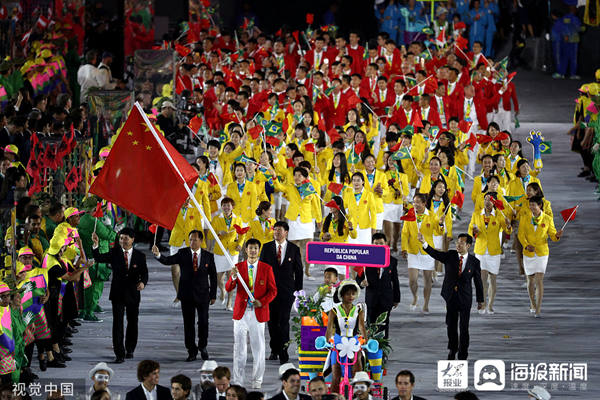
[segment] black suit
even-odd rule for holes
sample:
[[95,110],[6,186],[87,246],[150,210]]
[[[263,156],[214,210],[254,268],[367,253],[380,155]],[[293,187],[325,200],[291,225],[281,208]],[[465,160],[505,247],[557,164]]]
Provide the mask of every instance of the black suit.
[[365,275],[368,283],[365,296],[367,307],[367,318],[370,323],[374,323],[379,315],[385,312],[388,313],[385,323],[385,337],[388,338],[389,326],[389,318],[393,305],[400,302],[401,297],[397,269],[397,259],[390,256],[390,264],[384,268],[365,268],[365,274],[357,277],[357,281],[359,284],[365,279]]
[[[112,303],[113,313],[113,325],[112,329],[113,339],[113,349],[117,358],[124,358],[125,352],[133,353],[137,344],[139,305],[141,297],[140,292],[137,288],[138,283],[142,282],[146,287],[148,280],[148,273],[145,254],[133,248],[128,268],[125,263],[124,251],[117,243],[108,253],[100,254],[97,248],[93,249],[95,262],[109,264],[112,271],[112,281],[110,290],[109,299]],[[127,318],[127,325],[125,339],[125,345],[123,345],[123,320],[126,312]]]
[[[142,387],[141,384],[135,388],[128,392],[126,394],[125,400],[146,400],[146,396]],[[157,384],[156,389],[156,400],[172,400],[171,392],[169,388]]]
[[[200,398],[199,396],[200,400],[217,400],[217,392],[216,387],[211,387],[204,391],[203,390]],[[225,397],[225,394],[221,394],[221,396]]]
[[[192,249],[185,247],[172,256],[165,257],[161,255],[157,260],[164,265],[179,265],[181,272],[177,297],[180,300],[184,326],[185,345],[190,355],[196,355],[199,349],[206,349],[209,331],[209,301],[216,299],[217,285],[217,276],[213,253],[201,249],[197,271],[194,273]],[[196,314],[198,314],[198,344],[195,343],[195,332]]]
[[289,340],[289,325],[291,308],[295,298],[294,292],[303,289],[303,267],[300,250],[298,246],[287,240],[285,251],[281,258],[281,265],[278,265],[277,258],[277,247],[275,241],[271,241],[263,245],[259,260],[271,265],[273,272],[277,288],[277,297],[269,304],[270,318],[268,325],[270,340],[270,347],[273,354],[280,355],[285,352],[284,358],[287,354],[285,345]]
[[[287,397],[282,393],[284,392],[279,392],[278,394],[270,398],[269,400],[287,400]],[[312,397],[306,394],[300,393],[298,393],[298,400],[310,400],[313,398]]]
[[[412,396],[412,400],[426,400],[426,399],[419,396],[417,396],[413,394]],[[397,396],[392,399],[393,400],[400,400],[399,396]]]
[[[468,254],[464,269],[459,275],[459,255],[457,251],[453,250],[446,252],[440,252],[428,246],[424,249],[430,256],[445,264],[445,275],[441,295],[446,302],[446,319],[448,339],[448,348],[451,354],[455,354],[458,350],[458,359],[466,360],[468,355],[469,337],[469,327],[470,311],[472,303],[472,290],[471,279],[475,283],[477,303],[484,303],[483,291],[483,287],[481,279],[480,263],[478,259],[472,255]],[[459,320],[460,318],[460,345],[458,332]]]

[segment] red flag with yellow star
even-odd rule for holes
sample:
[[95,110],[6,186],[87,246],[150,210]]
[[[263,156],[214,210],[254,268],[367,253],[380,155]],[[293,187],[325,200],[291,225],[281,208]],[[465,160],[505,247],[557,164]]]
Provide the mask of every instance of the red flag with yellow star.
[[191,188],[198,177],[197,172],[172,146],[163,136],[152,131],[149,122],[136,103],[116,140],[102,169],[90,188],[91,192],[126,209],[147,221],[172,229],[182,205],[189,196],[183,181]]

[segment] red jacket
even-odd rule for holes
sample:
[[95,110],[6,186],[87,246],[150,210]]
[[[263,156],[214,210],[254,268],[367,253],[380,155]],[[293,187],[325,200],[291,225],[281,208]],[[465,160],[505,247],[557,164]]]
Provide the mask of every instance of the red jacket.
[[[475,105],[475,109],[479,125],[481,129],[486,130],[488,125],[487,119],[486,108],[484,99],[477,96],[473,98],[473,104]],[[464,94],[457,109],[458,113],[457,115],[460,121],[464,119]]]
[[421,121],[425,120],[429,121],[432,126],[436,126],[441,128],[443,127],[437,109],[436,110],[437,105],[435,99],[430,99],[430,102],[428,114],[425,116],[423,115],[423,111],[421,107],[417,107],[416,112],[421,113]]
[[[494,108],[498,107],[500,96],[502,99],[502,106],[505,111],[511,111],[511,99],[514,106],[514,111],[517,112],[519,111],[519,106],[515,87],[513,82],[510,82],[502,95],[498,95],[498,101]],[[498,91],[503,87],[499,84],[497,84],[495,89]]]
[[[269,303],[277,296],[277,289],[273,272],[271,266],[258,260],[253,293],[254,297],[260,302],[262,306],[254,309],[256,316],[258,322],[265,322],[269,321]],[[233,316],[233,320],[241,320],[247,309],[248,301],[248,296],[242,285],[238,285],[240,277],[248,286],[248,275],[247,260],[236,264],[239,276],[235,280],[230,277],[226,284],[226,290],[229,292],[237,287]]]

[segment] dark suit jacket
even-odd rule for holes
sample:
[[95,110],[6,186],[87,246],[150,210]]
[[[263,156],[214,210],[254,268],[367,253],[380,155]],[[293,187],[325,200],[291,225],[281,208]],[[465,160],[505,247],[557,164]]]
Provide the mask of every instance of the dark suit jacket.
[[294,298],[294,291],[302,290],[303,286],[303,272],[302,261],[299,247],[287,240],[285,253],[282,258],[282,263],[278,266],[277,259],[277,248],[274,240],[263,245],[259,260],[271,265],[275,279],[277,290],[277,298],[286,299]]
[[[417,396],[413,394],[412,396],[412,400],[426,400],[426,399],[419,396]],[[391,400],[400,400],[398,395]]]
[[394,303],[399,303],[401,298],[398,276],[397,269],[397,259],[390,256],[390,264],[384,268],[380,279],[379,274],[380,268],[365,268],[365,275],[357,276],[357,282],[360,284],[366,277],[368,284],[366,288],[365,298],[367,305],[372,304],[380,304],[386,308],[391,308]]
[[165,265],[170,265],[179,264],[181,273],[177,298],[182,301],[193,301],[197,303],[205,302],[209,299],[216,299],[217,287],[217,274],[213,254],[207,251],[202,249],[200,253],[200,258],[197,273],[193,272],[193,256],[190,247],[185,247],[172,256],[165,256],[161,255],[158,261]]
[[133,248],[129,269],[125,267],[124,252],[118,243],[107,253],[101,254],[96,247],[93,251],[95,262],[100,263],[108,263],[112,271],[112,282],[110,290],[109,300],[129,304],[138,304],[141,298],[140,293],[137,289],[137,284],[142,281],[146,287],[148,280],[148,273],[145,254]]
[[447,252],[440,252],[429,246],[424,250],[432,257],[445,265],[445,275],[441,293],[442,296],[448,303],[453,293],[457,293],[459,302],[462,307],[470,308],[472,303],[472,289],[471,280],[473,280],[475,285],[477,302],[484,303],[483,291],[483,287],[481,279],[480,262],[475,256],[468,254],[465,268],[459,277],[458,271],[459,265],[459,256],[457,250],[451,250]]
[[[269,399],[270,400],[287,400],[286,396],[282,393],[284,392],[279,392],[278,394]],[[305,394],[299,393],[298,396],[298,400],[310,400],[313,398],[310,396]]]
[[[143,389],[140,383],[140,385],[130,391],[126,395],[125,400],[147,400]],[[156,388],[157,392],[157,400],[172,400],[171,392],[169,388],[159,385],[158,384]]]
[[216,400],[216,389],[215,387],[211,387],[204,391],[203,390],[200,399],[201,400]]

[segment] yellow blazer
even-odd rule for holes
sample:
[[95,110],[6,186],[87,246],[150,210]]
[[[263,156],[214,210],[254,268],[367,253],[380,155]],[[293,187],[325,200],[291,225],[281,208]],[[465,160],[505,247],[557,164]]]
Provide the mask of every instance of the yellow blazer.
[[[386,183],[393,179],[394,179],[393,187],[388,183],[384,192],[383,201],[386,204],[403,204],[404,198],[409,195],[410,188],[409,183],[409,179],[407,174],[403,173],[391,169],[385,172],[386,179]],[[395,199],[395,189],[397,189],[401,192],[401,196]]]
[[482,191],[485,186],[482,181],[483,177],[483,174],[474,177],[473,188],[472,187],[471,199],[472,197],[473,204],[475,204],[477,199],[478,195],[482,193]]
[[429,212],[426,208],[425,212],[425,216],[419,227],[418,221],[404,221],[401,237],[401,249],[411,254],[428,254],[421,248],[423,247],[417,238],[419,232],[423,235],[428,245],[434,247],[433,240],[433,236],[438,228],[439,224],[439,218],[437,214]]
[[[523,197],[516,202],[515,210],[517,210],[517,219],[524,217],[529,217],[533,216],[529,207],[529,200],[525,197]],[[553,213],[550,201],[545,198],[543,200],[543,212],[548,215],[553,219]]]
[[274,179],[275,190],[282,192],[285,195],[289,202],[285,217],[291,221],[295,221],[299,216],[302,223],[307,223],[315,220],[318,224],[322,219],[321,207],[320,200],[316,194],[311,194],[302,198],[301,197],[299,191],[293,183],[280,183],[279,179]]
[[234,214],[239,215],[244,223],[248,223],[252,220],[259,202],[259,197],[255,183],[246,180],[244,186],[243,192],[240,194],[237,181],[230,183],[227,187],[226,196],[231,198],[235,201]]
[[493,209],[487,226],[485,224],[485,213],[483,209],[481,212],[473,213],[468,230],[469,234],[473,236],[473,230],[476,225],[479,231],[476,237],[474,250],[475,254],[484,255],[487,249],[488,255],[498,255],[502,253],[500,237],[500,231],[510,232],[511,227],[506,225],[505,216],[499,211]]
[[[498,200],[502,201],[504,208],[504,213],[509,217],[512,213],[512,208],[515,208],[514,204],[509,204],[504,197],[505,195],[505,191],[501,186],[497,192],[498,196],[497,195]],[[476,213],[480,212],[484,207],[484,199],[487,192],[477,194],[473,212]]]
[[[523,255],[530,257],[537,256],[544,256],[549,254],[548,242],[547,241],[548,237],[553,241],[557,241],[560,239],[556,237],[556,230],[553,219],[548,215],[542,212],[540,221],[536,230],[530,216],[525,216],[520,219],[518,231],[518,238],[523,247]],[[536,249],[532,252],[525,250],[528,245],[533,245]]]
[[529,175],[529,179],[527,183],[523,185],[523,180],[519,177],[516,176],[509,182],[507,191],[509,196],[517,196],[521,195],[526,196],[526,186],[530,183],[536,182],[542,187],[539,179],[533,176]]
[[[213,219],[212,226],[217,234],[221,231],[225,232],[225,234],[219,237],[224,246],[228,251],[231,256],[239,254],[235,247],[239,246],[242,247],[244,243],[247,233],[243,235],[238,235],[234,227],[237,223],[242,228],[243,224],[241,217],[232,214],[232,220],[230,226],[228,227],[225,221],[223,214],[221,213]],[[214,245],[214,254],[219,255],[224,255],[219,245]],[[214,236],[210,232],[210,236],[213,240]]]
[[219,156],[219,162],[223,170],[223,181],[219,183],[224,187],[230,183],[234,181],[233,174],[231,168],[236,158],[241,156],[244,151],[244,147],[239,146],[229,153],[222,152]]
[[[367,176],[366,170],[362,170],[363,175],[365,178],[365,187],[372,195],[374,199],[377,206],[377,213],[381,213],[384,211],[383,204],[383,196],[386,191],[388,186],[386,177],[385,172],[375,169],[373,183],[372,186]],[[377,194],[373,188],[378,185],[376,184],[380,184],[383,191],[381,195]]]
[[361,229],[376,229],[377,213],[377,204],[371,192],[365,188],[363,190],[359,201],[357,202],[353,188],[347,188],[344,192],[343,199],[346,210],[346,215],[351,215],[357,222],[357,227]]
[[433,200],[430,209],[429,207],[429,212],[437,214],[438,220],[444,220],[444,225],[442,226],[438,225],[434,235],[441,236],[445,235],[452,238],[453,223],[451,210],[446,211],[446,206],[443,201],[439,205],[436,210]]
[[250,230],[248,233],[248,238],[254,238],[258,239],[261,243],[263,245],[268,242],[273,240],[273,227],[276,222],[276,220],[272,218],[267,219],[265,224],[261,223],[257,215],[250,223]]
[[193,230],[202,230],[202,218],[197,210],[195,214],[191,213],[194,208],[192,203],[187,207],[182,207],[178,215],[174,226],[170,233],[169,244],[170,246],[179,247],[184,244],[189,245],[188,239],[189,233]]
[[353,223],[353,230],[349,230],[347,222],[342,218],[342,220],[344,223],[343,235],[339,236],[337,228],[334,229],[333,218],[327,230],[322,229],[320,236],[321,241],[324,241],[323,237],[325,233],[329,233],[331,235],[331,239],[327,242],[338,243],[344,243],[348,241],[348,237],[354,239],[357,237],[357,233],[353,219],[348,216],[345,216]]

